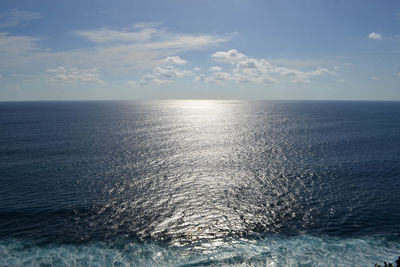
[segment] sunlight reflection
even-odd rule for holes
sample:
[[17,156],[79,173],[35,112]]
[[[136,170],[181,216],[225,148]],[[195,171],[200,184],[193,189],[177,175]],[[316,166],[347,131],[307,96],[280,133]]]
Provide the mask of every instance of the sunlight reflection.
[[182,109],[189,110],[205,111],[207,110],[211,112],[216,111],[223,109],[225,105],[223,104],[228,104],[233,102],[233,100],[223,100],[203,99],[199,100],[195,99],[187,99],[185,100],[178,100],[168,101],[170,105],[171,106]]

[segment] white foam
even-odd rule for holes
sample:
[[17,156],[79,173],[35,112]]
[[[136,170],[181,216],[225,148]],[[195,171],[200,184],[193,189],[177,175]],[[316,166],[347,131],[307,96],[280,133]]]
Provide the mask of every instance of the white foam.
[[400,254],[400,244],[398,239],[390,241],[387,237],[377,236],[362,238],[342,238],[306,236],[286,237],[279,235],[272,235],[259,240],[233,239],[225,242],[208,240],[187,246],[171,246],[161,245],[155,242],[142,243],[134,242],[127,242],[117,247],[110,247],[101,242],[80,245],[52,244],[44,246],[37,246],[26,241],[12,240],[0,240],[0,266],[41,266],[45,265],[68,266],[151,266],[202,265],[263,266],[372,266],[376,263],[382,264],[384,260],[394,262]]

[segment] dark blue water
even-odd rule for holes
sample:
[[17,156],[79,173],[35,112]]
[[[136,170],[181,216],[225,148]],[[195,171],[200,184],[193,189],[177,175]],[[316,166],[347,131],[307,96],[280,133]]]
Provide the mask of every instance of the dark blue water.
[[400,102],[366,102],[292,101],[268,102],[194,100],[190,101],[127,102],[30,102],[0,103],[0,265],[37,265],[172,266],[234,265],[291,266],[368,266],[394,260],[400,253]]

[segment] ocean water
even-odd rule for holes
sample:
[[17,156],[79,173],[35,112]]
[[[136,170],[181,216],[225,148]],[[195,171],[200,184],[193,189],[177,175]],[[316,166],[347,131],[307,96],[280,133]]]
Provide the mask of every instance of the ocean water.
[[394,262],[400,254],[400,102],[280,101],[177,100],[145,102],[113,101],[73,102],[0,102],[0,266],[242,266],[373,266],[384,261]]

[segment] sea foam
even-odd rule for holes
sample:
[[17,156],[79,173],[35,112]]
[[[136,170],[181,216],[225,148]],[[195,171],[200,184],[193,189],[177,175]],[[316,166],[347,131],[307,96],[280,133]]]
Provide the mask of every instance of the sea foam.
[[398,256],[400,249],[400,244],[397,239],[390,236],[374,236],[359,238],[318,237],[307,235],[289,237],[280,235],[271,235],[258,240],[240,239],[201,241],[184,246],[163,244],[153,241],[138,242],[126,240],[107,245],[104,241],[78,245],[53,243],[46,245],[38,245],[31,242],[12,239],[0,241],[0,257],[2,266],[136,266],[213,266],[217,265],[244,266],[373,266],[384,261],[394,261]]

